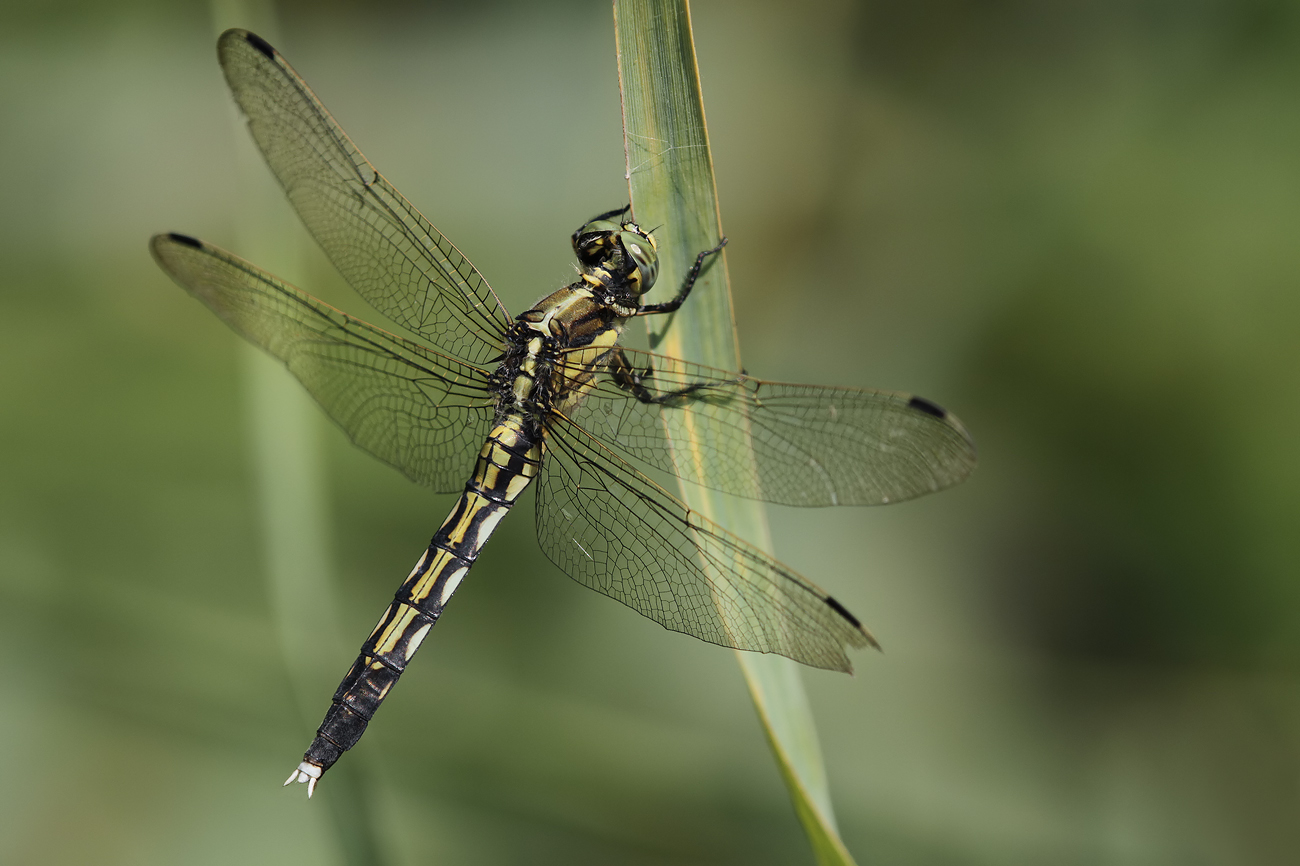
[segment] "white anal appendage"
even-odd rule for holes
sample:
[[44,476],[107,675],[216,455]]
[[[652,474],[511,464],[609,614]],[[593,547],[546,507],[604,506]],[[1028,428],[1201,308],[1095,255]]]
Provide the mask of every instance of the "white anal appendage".
[[308,784],[308,797],[311,798],[317,782],[323,774],[322,768],[304,761],[299,764],[290,775],[283,786],[287,786],[296,781]]

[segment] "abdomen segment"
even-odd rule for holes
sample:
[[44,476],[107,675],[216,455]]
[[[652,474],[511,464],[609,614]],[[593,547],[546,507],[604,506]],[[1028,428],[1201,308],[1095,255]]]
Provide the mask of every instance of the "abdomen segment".
[[481,450],[474,474],[453,509],[375,627],[337,689],[331,705],[303,759],[285,783],[307,782],[310,797],[317,781],[340,756],[359,741],[367,725],[442,612],[494,529],[538,471],[542,445],[524,433],[521,420],[509,416],[493,429]]

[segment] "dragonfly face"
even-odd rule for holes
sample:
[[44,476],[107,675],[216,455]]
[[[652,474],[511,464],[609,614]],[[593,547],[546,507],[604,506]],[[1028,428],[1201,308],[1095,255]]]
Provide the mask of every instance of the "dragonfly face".
[[217,42],[221,68],[259,146],[300,217],[339,271],[364,299],[415,337],[394,335],[315,299],[230,253],[184,235],[158,235],[150,241],[154,257],[167,273],[242,336],[283,361],[354,443],[431,489],[460,496],[349,668],[310,747],[288,781],[315,782],[359,737],[470,569],[494,529],[527,486],[537,480],[537,536],[544,553],[567,575],[672,629],[725,647],[781,654],[814,667],[850,671],[846,650],[876,644],[860,622],[816,584],[696,513],[636,467],[656,469],[725,493],[796,506],[879,504],[915,497],[960,482],[975,466],[974,445],[959,421],[932,402],[903,393],[776,383],[618,346],[624,326],[633,317],[670,313],[682,306],[706,261],[726,244],[700,252],[674,298],[663,303],[642,304],[659,271],[656,242],[620,209],[596,216],[571,236],[581,276],[513,320],[477,269],[372,166],[278,51],[248,31],[230,30]]
[[658,275],[658,258],[657,245],[652,235],[644,231],[634,222],[621,222],[609,220],[607,216],[625,214],[629,209],[625,208],[598,217],[585,224],[573,234],[573,246],[583,273],[602,281],[624,283],[630,294],[626,300],[645,294],[653,287]]

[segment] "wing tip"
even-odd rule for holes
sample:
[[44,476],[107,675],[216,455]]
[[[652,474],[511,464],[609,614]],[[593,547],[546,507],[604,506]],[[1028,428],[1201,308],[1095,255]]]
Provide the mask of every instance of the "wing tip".
[[239,41],[246,42],[259,52],[268,58],[273,59],[279,54],[274,47],[264,39],[251,31],[240,28],[230,28],[223,32],[218,40],[219,50]]
[[855,629],[859,630],[863,629],[862,623],[837,600],[833,596],[827,595],[824,599],[825,603],[843,618],[852,624]]
[[242,34],[244,39],[258,51],[270,59],[274,59],[277,53],[276,49],[267,41],[253,33],[248,31],[243,31]]
[[941,406],[920,396],[913,395],[909,397],[908,405],[909,407],[923,412],[941,420],[947,420],[948,416],[948,412]]
[[[860,643],[855,642],[854,646],[868,646],[878,651],[882,651],[879,643],[865,626],[833,596],[827,595],[824,599],[825,603],[843,619],[850,623],[854,629],[863,639]],[[852,673],[851,666],[846,672]]]
[[149,242],[149,250],[155,261],[168,273],[174,275],[174,269],[170,262],[171,256],[170,252],[178,246],[201,251],[205,248],[203,243],[197,239],[187,235],[176,233],[160,233],[152,236]]
[[203,249],[203,243],[194,237],[178,233],[167,233],[154,236],[154,242],[156,243],[164,239],[195,249]]
[[178,233],[160,233],[152,236],[149,242],[149,250],[154,259],[163,270],[175,277],[175,272],[171,259],[170,251],[179,246],[200,251],[204,250],[203,242],[190,236]]
[[978,450],[974,439],[960,420],[937,403],[916,395],[910,395],[907,402],[908,407],[937,419],[956,431],[963,437],[969,453],[970,467],[965,474],[969,474],[970,469],[974,468],[978,458]]

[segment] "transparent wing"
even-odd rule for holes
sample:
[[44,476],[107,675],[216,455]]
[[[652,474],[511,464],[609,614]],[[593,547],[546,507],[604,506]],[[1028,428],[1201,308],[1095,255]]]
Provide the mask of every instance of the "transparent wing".
[[369,163],[305,83],[271,45],[244,30],[228,30],[218,40],[218,55],[229,87],[248,120],[249,129],[304,224],[351,286],[380,312],[428,340],[441,351],[474,364],[484,364],[502,351],[502,337],[511,320],[504,307],[475,267]]
[[[597,385],[579,406],[566,411],[573,421],[620,452],[693,483],[735,495],[796,506],[865,505],[899,501],[941,489],[965,479],[977,463],[974,443],[958,419],[927,400],[902,393],[768,382],[649,353],[626,349],[611,353]],[[674,461],[669,437],[678,444],[678,459]]]
[[356,444],[418,482],[441,492],[458,492],[472,472],[476,455],[490,428],[494,410],[486,372],[386,332],[327,305],[229,253],[186,236],[155,235],[150,247],[157,262],[175,281],[211,309],[239,334],[281,360]]
[[851,671],[845,648],[876,645],[868,633],[840,604],[808,580],[693,511],[559,414],[553,417],[538,493],[537,526],[538,541],[549,559],[578,582],[619,601],[668,628],[716,644],[746,650],[777,653],[814,667]]

